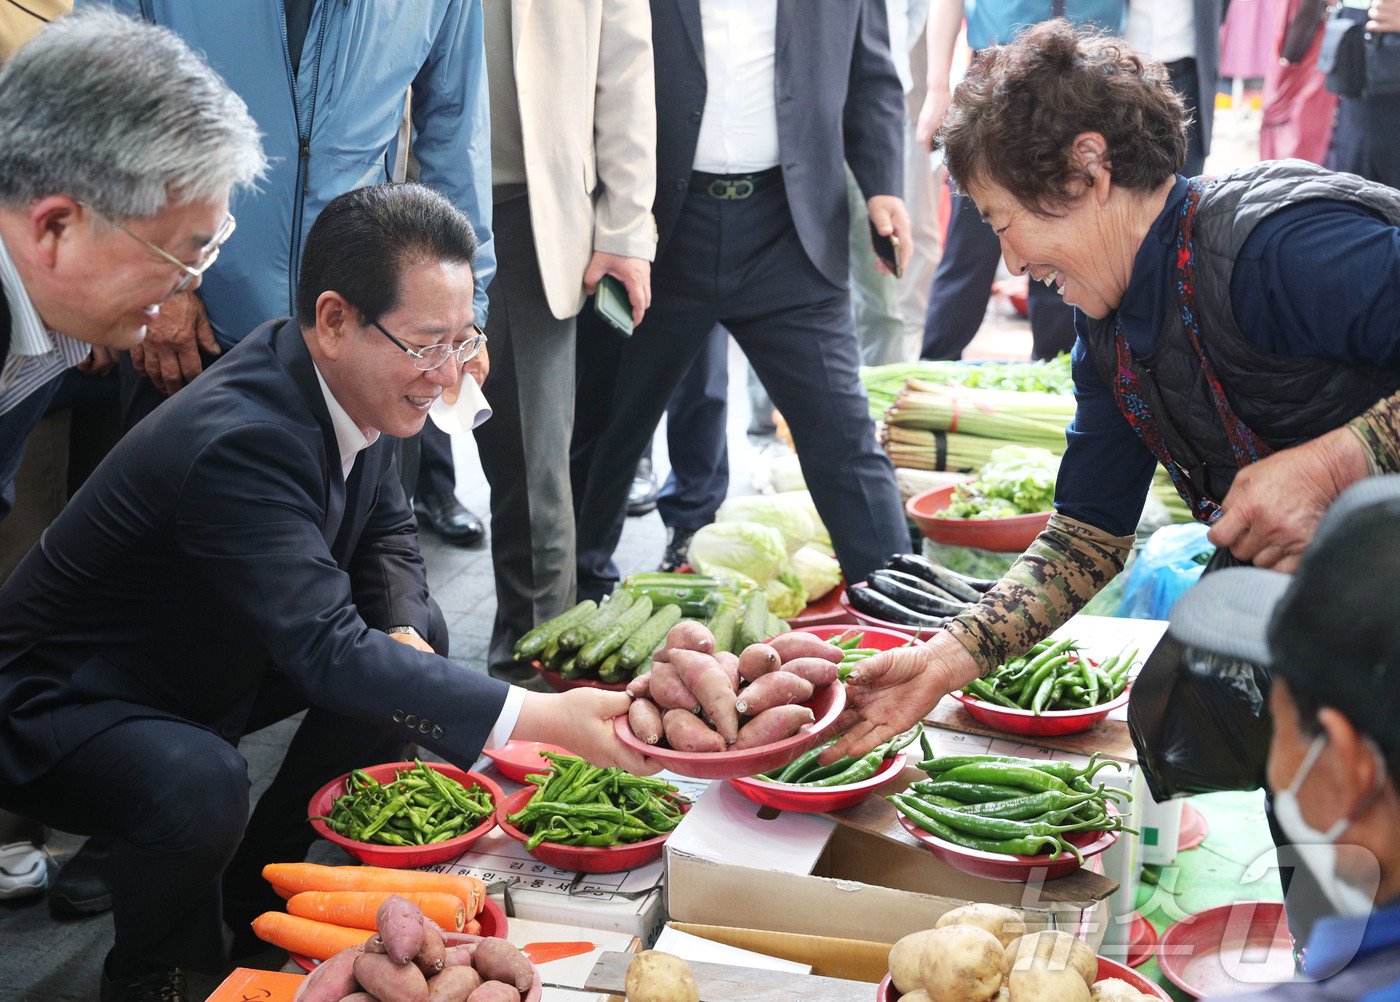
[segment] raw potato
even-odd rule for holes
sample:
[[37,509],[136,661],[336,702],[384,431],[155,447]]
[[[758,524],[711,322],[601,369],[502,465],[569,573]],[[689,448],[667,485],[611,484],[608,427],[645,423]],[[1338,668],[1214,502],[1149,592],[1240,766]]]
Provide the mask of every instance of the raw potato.
[[667,742],[672,749],[689,752],[717,752],[725,750],[725,740],[701,720],[688,711],[680,709],[666,710],[663,721]]
[[739,715],[735,706],[736,696],[726,672],[712,656],[691,651],[674,650],[671,654],[673,664],[686,687],[699,701],[704,713],[727,744],[732,744],[738,736]]
[[628,683],[626,691],[634,698],[650,698],[650,691],[651,673],[649,672],[635,677]]
[[[984,1002],[994,996],[1002,985],[1007,970],[1007,956],[997,938],[985,930],[975,926],[954,925],[938,929],[925,942],[920,968],[923,987],[933,1002]],[[1040,1002],[1054,1002],[1048,999]]]
[[521,1002],[521,993],[512,985],[496,981],[486,981],[468,997],[467,1002]]
[[363,953],[355,959],[353,969],[355,979],[363,989],[384,1002],[427,1002],[428,986],[422,972],[413,964],[397,964],[388,955]]
[[753,716],[773,707],[805,702],[813,697],[814,687],[812,683],[801,677],[783,669],[763,676],[739,692],[736,706],[740,713]]
[[749,683],[762,676],[777,670],[781,664],[781,660],[777,652],[768,644],[756,643],[745,648],[739,658],[740,677]]
[[700,703],[684,684],[674,666],[658,662],[653,664],[651,675],[650,692],[651,698],[661,710],[680,709],[696,713],[700,712]]
[[973,925],[985,929],[997,937],[1004,947],[1026,934],[1027,930],[1021,916],[1011,909],[988,903],[974,903],[951,910],[939,918],[935,924],[935,928],[942,928],[949,925]]
[[894,986],[902,994],[912,993],[922,988],[921,962],[927,941],[934,935],[935,930],[925,930],[907,935],[895,943],[890,952],[888,964]]
[[820,657],[839,665],[845,653],[841,649],[808,633],[789,633],[771,640],[769,644],[778,654],[783,662],[802,657]]
[[1007,958],[1011,969],[1028,969],[1033,966],[1038,968],[1057,969],[1071,968],[1077,972],[1087,987],[1093,984],[1097,976],[1098,960],[1087,944],[1068,933],[1060,931],[1043,931],[1024,936],[1014,941],[1006,947]]
[[499,981],[511,984],[522,994],[529,991],[534,981],[534,968],[526,956],[518,949],[507,941],[496,937],[489,937],[480,941],[475,954],[474,965],[485,981]]
[[1053,969],[1038,966],[1027,969],[1014,969],[1009,973],[1008,981],[1010,1002],[1090,1002],[1091,998],[1089,988],[1076,971],[1067,968]]
[[758,747],[776,742],[792,736],[800,731],[802,727],[814,722],[815,716],[809,708],[799,705],[776,706],[759,714],[743,726],[732,748],[737,749]]
[[921,988],[917,990],[900,996],[897,1002],[931,1002],[926,992]]
[[640,953],[630,962],[626,973],[625,986],[627,1002],[699,1002],[699,994],[690,966],[681,958],[660,951],[648,950]]
[[338,1002],[358,988],[353,973],[354,960],[362,952],[355,947],[339,952],[315,968],[300,985],[294,997],[294,1002]]
[[479,974],[469,966],[454,966],[445,969],[428,981],[428,1002],[465,1002],[474,991],[481,986],[482,980]]
[[662,647],[663,654],[668,655],[674,649],[697,651],[701,653],[710,654],[714,652],[714,637],[702,623],[688,620],[675,624],[668,632]]
[[829,684],[835,682],[838,676],[838,665],[824,658],[818,657],[801,657],[784,662],[781,670],[797,675],[810,683],[815,687]]
[[1138,1002],[1142,999],[1147,998],[1132,985],[1118,978],[1109,978],[1095,983],[1091,986],[1090,995],[1092,1002]]
[[417,955],[422,941],[424,928],[422,913],[418,908],[402,896],[395,894],[386,899],[376,912],[376,925],[387,954],[397,964],[407,964]]
[[663,732],[661,713],[657,706],[648,699],[636,697],[629,707],[628,716],[629,724],[635,736],[648,745],[654,745],[660,742]]

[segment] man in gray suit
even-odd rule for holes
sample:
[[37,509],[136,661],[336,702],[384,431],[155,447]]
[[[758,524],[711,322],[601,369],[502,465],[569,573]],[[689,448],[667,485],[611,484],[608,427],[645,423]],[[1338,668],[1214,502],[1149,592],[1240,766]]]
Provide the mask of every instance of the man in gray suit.
[[658,127],[656,218],[659,236],[651,309],[634,336],[622,343],[580,318],[581,387],[593,401],[597,434],[575,438],[574,464],[580,597],[597,596],[618,577],[612,559],[635,466],[671,394],[717,322],[723,324],[741,345],[790,427],[819,513],[829,529],[847,580],[861,580],[891,553],[908,549],[909,539],[890,463],[875,442],[865,394],[858,380],[859,354],[850,312],[845,165],[849,163],[865,197],[871,221],[881,234],[899,236],[901,254],[909,253],[908,222],[901,197],[903,96],[891,59],[884,0],[652,0]]

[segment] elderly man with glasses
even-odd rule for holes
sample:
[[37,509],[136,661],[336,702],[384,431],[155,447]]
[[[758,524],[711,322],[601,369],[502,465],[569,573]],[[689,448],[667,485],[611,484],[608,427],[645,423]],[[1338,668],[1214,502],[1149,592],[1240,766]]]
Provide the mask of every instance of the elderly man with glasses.
[[[467,218],[444,197],[420,185],[380,185],[341,194],[322,210],[306,239],[297,292],[297,320],[272,320],[250,333],[222,362],[139,424],[109,455],[0,591],[0,806],[67,831],[107,836],[116,943],[104,973],[101,999],[186,999],[182,970],[217,971],[230,955],[223,920],[233,929],[232,953],[250,952],[249,920],[279,903],[260,876],[264,863],[303,859],[313,835],[304,807],[317,787],[357,766],[397,759],[410,740],[465,768],[488,746],[514,737],[559,743],[594,762],[646,773],[654,767],[616,741],[610,718],[627,711],[628,695],[587,689],[564,694],[528,692],[446,660],[447,629],[427,589],[414,520],[400,483],[392,439],[417,433],[437,399],[486,361],[473,307],[475,237]],[[241,736],[306,709],[275,779],[249,816],[247,764],[236,748]]]

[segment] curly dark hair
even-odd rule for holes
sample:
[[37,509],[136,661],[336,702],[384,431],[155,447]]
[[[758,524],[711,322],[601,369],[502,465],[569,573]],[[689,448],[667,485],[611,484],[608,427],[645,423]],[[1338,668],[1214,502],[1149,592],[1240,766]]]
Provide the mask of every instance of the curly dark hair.
[[1132,190],[1153,191],[1184,166],[1189,118],[1162,65],[1135,52],[1122,40],[1057,19],[1032,26],[1015,43],[981,50],[954,94],[936,145],[944,149],[948,171],[955,184],[964,192],[968,183],[995,183],[1038,215],[1057,215],[1071,202],[1088,174],[1071,157],[1071,142],[1082,132],[1098,132],[1106,138],[1113,184]]

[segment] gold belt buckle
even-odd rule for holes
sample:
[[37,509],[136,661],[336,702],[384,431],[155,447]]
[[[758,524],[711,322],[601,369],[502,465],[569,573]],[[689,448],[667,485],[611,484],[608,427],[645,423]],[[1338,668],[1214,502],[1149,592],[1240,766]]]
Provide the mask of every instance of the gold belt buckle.
[[754,183],[748,178],[734,179],[716,179],[711,181],[708,187],[708,193],[714,198],[722,200],[739,200],[749,198],[754,193]]

